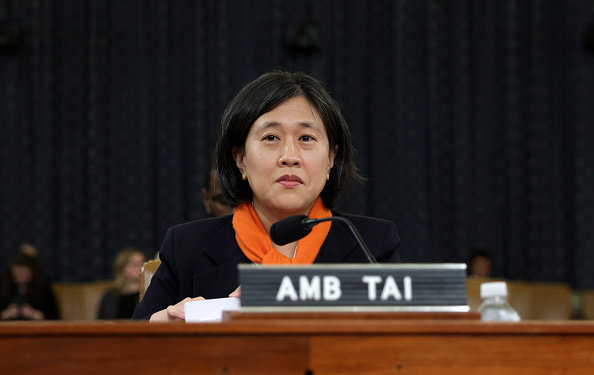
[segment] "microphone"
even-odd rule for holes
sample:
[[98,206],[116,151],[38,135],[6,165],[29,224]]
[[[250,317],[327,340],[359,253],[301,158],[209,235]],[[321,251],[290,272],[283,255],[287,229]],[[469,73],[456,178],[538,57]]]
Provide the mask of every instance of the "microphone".
[[347,225],[353,234],[359,245],[364,251],[367,258],[370,263],[377,263],[377,261],[363,240],[361,236],[351,221],[343,217],[337,216],[339,217],[334,216],[318,219],[312,219],[305,215],[296,215],[284,219],[272,225],[270,229],[270,236],[273,242],[281,246],[298,240],[309,234],[314,226],[325,221],[339,221]]

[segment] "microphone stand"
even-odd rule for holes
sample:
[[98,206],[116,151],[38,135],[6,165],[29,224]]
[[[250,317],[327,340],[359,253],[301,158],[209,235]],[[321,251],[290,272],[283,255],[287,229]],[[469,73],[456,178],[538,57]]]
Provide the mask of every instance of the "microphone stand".
[[314,219],[305,219],[303,223],[305,225],[310,229],[315,225],[322,222],[335,220],[340,221],[346,224],[353,234],[358,243],[364,251],[370,263],[375,264],[379,263],[377,261],[367,246],[362,239],[360,234],[350,220],[343,217],[337,216],[326,217],[328,218]]

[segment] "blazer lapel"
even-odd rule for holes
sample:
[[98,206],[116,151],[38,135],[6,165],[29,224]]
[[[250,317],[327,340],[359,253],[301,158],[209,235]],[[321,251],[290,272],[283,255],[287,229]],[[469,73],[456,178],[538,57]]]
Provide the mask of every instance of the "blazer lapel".
[[235,232],[232,225],[232,221],[230,219],[213,238],[207,246],[203,249],[204,254],[208,257],[217,265],[224,263],[238,256],[243,255],[243,253],[239,247],[235,239]]
[[248,263],[249,259],[245,256],[237,244],[235,238],[235,232],[232,226],[231,219],[213,238],[209,244],[204,248],[203,253],[215,264],[203,272],[199,272],[193,276],[193,296],[201,296],[208,299],[226,297],[239,286],[237,265],[240,263]]

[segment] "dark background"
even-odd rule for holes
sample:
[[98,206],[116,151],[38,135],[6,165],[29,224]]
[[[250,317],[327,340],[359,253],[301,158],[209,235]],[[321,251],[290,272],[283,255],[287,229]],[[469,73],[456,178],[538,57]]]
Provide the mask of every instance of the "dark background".
[[594,287],[594,176],[592,166],[594,159],[594,55],[586,51],[584,38],[587,22],[594,19],[594,1],[482,0],[471,1],[411,0],[391,1],[207,0],[42,0],[0,0],[0,18],[14,21],[2,23],[0,46],[0,265],[23,241],[35,244],[50,276],[57,281],[85,281],[110,278],[112,257],[124,245],[136,246],[151,256],[159,249],[167,227],[205,216],[200,197],[204,164],[214,146],[215,131],[222,110],[236,91],[259,74],[272,69],[304,70],[321,79],[341,106],[353,133],[358,167],[370,181],[339,205],[341,210],[389,219],[397,223],[402,240],[402,259],[409,262],[464,262],[471,247],[484,247],[495,253],[495,275],[516,279],[569,282],[575,288]]

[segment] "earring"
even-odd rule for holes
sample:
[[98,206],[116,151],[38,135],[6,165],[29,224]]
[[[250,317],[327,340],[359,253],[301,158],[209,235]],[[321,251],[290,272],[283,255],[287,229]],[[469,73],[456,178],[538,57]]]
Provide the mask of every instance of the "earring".
[[245,173],[242,173],[242,180],[247,180],[247,177]]
[[328,172],[327,174],[327,180],[331,179],[330,178],[330,176]]

